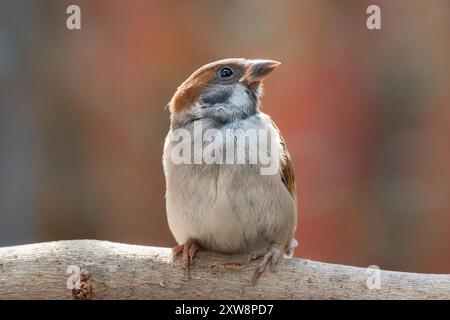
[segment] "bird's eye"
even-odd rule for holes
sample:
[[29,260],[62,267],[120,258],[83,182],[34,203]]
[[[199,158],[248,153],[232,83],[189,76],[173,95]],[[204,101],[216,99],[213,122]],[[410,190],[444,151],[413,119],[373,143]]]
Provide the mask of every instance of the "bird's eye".
[[219,76],[222,78],[228,78],[232,76],[233,74],[233,72],[231,68],[225,67],[219,70]]

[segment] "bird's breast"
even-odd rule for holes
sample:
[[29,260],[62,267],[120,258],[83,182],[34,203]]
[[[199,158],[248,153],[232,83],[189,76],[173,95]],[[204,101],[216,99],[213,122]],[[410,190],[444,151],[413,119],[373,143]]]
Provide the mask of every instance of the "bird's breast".
[[[171,139],[171,131],[166,140],[164,156],[164,165],[167,186],[166,197],[166,202],[169,225],[177,241],[181,244],[191,238],[201,242],[206,249],[225,252],[240,252],[252,248],[265,245],[267,240],[260,237],[271,216],[275,210],[292,210],[293,203],[288,197],[277,170],[271,175],[261,175],[261,163],[227,163],[223,157],[222,162],[200,163],[175,163],[171,154],[177,147],[176,141]],[[191,161],[195,160],[195,155],[202,154],[217,160],[222,156],[226,156],[227,144],[226,139],[211,139],[205,150],[205,143],[197,144],[192,140],[189,147],[192,152]],[[248,123],[238,123],[230,129],[237,129],[236,139],[240,139],[247,128],[274,130],[265,117],[250,120]],[[205,133],[211,126],[196,133],[194,127],[190,127],[185,129],[193,137]],[[239,160],[241,150],[235,149],[234,161]],[[224,133],[231,126],[215,130]],[[251,146],[247,145],[243,150],[251,151]]]

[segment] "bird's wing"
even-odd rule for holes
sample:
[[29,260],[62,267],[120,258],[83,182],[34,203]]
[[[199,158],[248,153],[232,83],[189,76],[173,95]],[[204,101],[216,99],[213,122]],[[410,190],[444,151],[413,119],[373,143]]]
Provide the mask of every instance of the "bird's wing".
[[290,155],[288,151],[283,137],[279,129],[273,121],[272,122],[273,126],[278,132],[280,140],[282,146],[282,150],[280,155],[281,171],[280,170],[281,179],[290,193],[296,204],[296,189],[294,172],[293,165]]

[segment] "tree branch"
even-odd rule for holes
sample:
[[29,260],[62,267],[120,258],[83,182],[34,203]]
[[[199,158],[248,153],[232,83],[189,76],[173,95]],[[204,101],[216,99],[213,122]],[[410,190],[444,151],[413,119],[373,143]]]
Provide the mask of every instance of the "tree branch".
[[[0,248],[0,299],[162,299],[450,299],[450,275],[439,275],[381,271],[380,289],[368,289],[366,281],[370,273],[364,268],[323,263],[301,259],[284,259],[278,264],[276,272],[265,272],[254,287],[251,283],[251,277],[257,261],[247,265],[247,257],[242,255],[222,255],[200,251],[191,270],[191,280],[187,279],[180,267],[180,262],[178,258],[173,263],[169,262],[171,249],[121,244],[94,240],[73,240]],[[78,267],[82,270],[80,286],[72,290],[67,287],[68,278],[76,279]],[[69,269],[72,275],[66,273],[70,264],[74,266]]]

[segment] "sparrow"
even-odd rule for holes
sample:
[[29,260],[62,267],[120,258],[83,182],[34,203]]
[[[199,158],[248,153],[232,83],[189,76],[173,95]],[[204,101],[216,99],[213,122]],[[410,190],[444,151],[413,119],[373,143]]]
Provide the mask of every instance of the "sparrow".
[[[281,256],[292,257],[297,242],[294,238],[297,222],[296,188],[292,161],[281,133],[271,118],[261,111],[261,98],[264,78],[282,63],[271,60],[255,60],[238,58],[221,60],[207,64],[198,69],[179,86],[167,106],[170,111],[170,128],[164,144],[163,164],[166,183],[166,208],[169,227],[178,244],[172,251],[173,256],[182,254],[181,267],[188,273],[197,252],[203,250],[224,253],[247,253],[250,261],[262,258],[255,269],[252,278],[253,284],[269,265],[273,269]],[[269,174],[262,174],[263,163],[259,160],[249,163],[250,155],[242,155],[253,150],[247,139],[244,148],[228,150],[226,139],[217,139],[218,134],[226,135],[230,129],[235,133],[234,142],[250,137],[245,132],[252,130],[269,133],[271,145],[270,155],[275,155],[275,169]],[[245,160],[239,163],[222,161],[210,162],[202,161],[206,152],[211,153],[212,149],[219,156],[231,152],[233,161],[240,157]],[[206,140],[194,141],[209,132],[215,132]],[[182,139],[188,146],[181,153],[179,145]],[[190,160],[181,163],[177,156]]]

